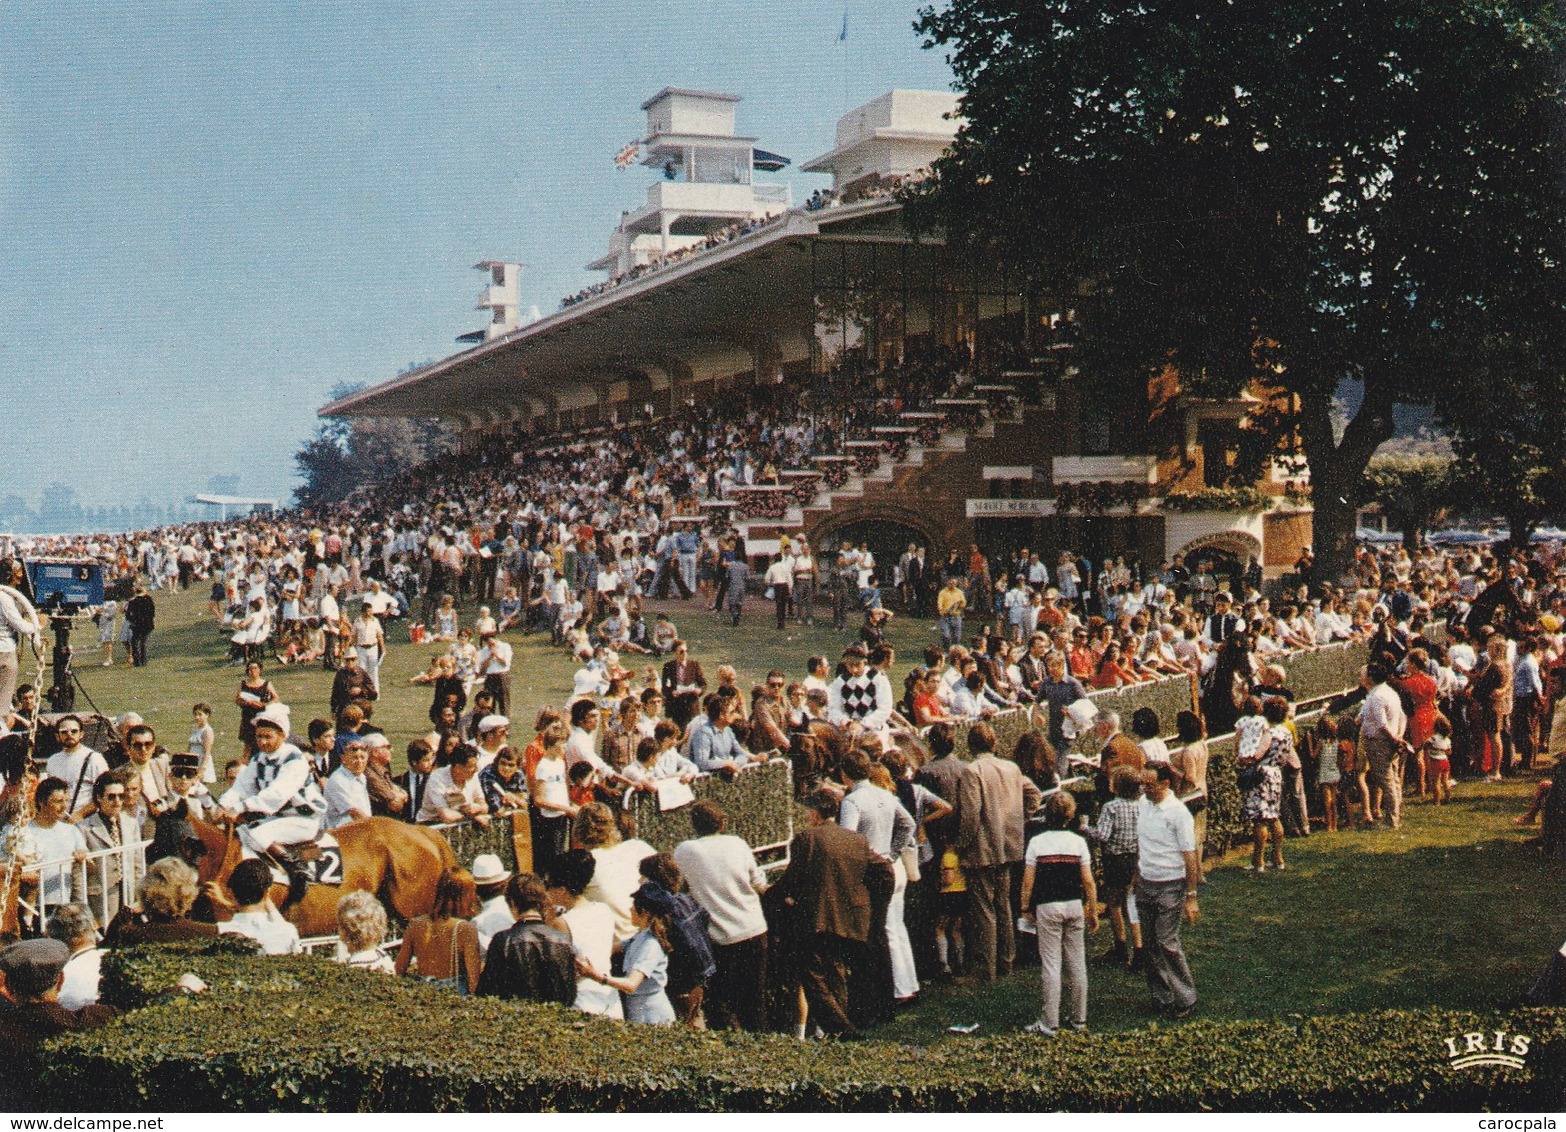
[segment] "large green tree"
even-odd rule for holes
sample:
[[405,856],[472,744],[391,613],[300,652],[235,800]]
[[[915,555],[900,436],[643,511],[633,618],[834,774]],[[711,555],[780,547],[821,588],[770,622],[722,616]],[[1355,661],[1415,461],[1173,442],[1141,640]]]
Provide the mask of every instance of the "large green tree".
[[[1566,40],[1559,0],[1274,0],[1266,5],[1219,0],[954,0],[922,12],[916,26],[930,45],[944,48],[956,75],[966,123],[929,180],[907,200],[910,224],[984,251],[1081,314],[1082,371],[1088,376],[1176,365],[1186,390],[1221,397],[1259,381],[1296,396],[1299,412],[1287,426],[1311,464],[1319,559],[1330,573],[1345,566],[1352,549],[1354,504],[1366,463],[1393,431],[1393,404],[1435,401],[1450,407],[1484,396],[1472,360],[1477,329],[1497,334],[1497,320],[1559,317],[1560,259],[1539,250],[1553,239],[1541,222],[1559,219],[1562,110],[1559,51]],[[1361,384],[1359,408],[1340,431],[1332,425],[1333,396],[1345,379]]]
[[1429,527],[1455,505],[1454,459],[1450,455],[1426,454],[1378,453],[1368,462],[1361,488],[1360,503],[1378,505],[1383,514],[1402,532],[1404,543],[1410,550],[1417,548]]
[[[339,501],[358,487],[396,477],[440,450],[448,439],[445,427],[435,420],[377,417],[333,419],[322,423],[315,434],[295,453],[295,466],[302,483],[294,490],[299,505],[318,509]],[[330,397],[337,401],[364,386],[341,383],[331,391]]]

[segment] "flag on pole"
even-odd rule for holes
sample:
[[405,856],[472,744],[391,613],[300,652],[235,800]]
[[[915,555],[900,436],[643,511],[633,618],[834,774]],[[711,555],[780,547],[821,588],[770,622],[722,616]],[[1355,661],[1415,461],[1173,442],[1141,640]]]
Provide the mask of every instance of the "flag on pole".
[[838,42],[846,42],[848,34],[848,13],[845,7],[840,33],[838,37]]
[[624,146],[614,158],[614,163],[617,169],[624,170],[636,161],[640,153],[640,146],[638,142],[632,142]]

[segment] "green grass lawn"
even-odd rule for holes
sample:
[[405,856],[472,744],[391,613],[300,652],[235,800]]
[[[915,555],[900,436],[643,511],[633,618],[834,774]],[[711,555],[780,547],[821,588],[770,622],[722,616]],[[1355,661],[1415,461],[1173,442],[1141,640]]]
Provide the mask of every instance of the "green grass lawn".
[[[1287,844],[1290,871],[1259,876],[1242,872],[1245,853],[1214,863],[1202,895],[1202,923],[1184,933],[1206,1018],[1265,1018],[1434,1005],[1456,1008],[1490,1007],[1523,991],[1566,932],[1560,873],[1523,845],[1529,834],[1511,825],[1534,788],[1529,780],[1498,785],[1463,783],[1452,806],[1410,805],[1403,829],[1321,835]],[[203,698],[215,704],[219,761],[236,753],[238,669],[222,667],[227,643],[204,614],[205,597],[195,589],[185,594],[157,594],[159,619],[148,668],[99,667],[94,627],[85,624],[78,637],[78,672],[88,692],[106,714],[137,709],[171,747],[184,745],[191,703]],[[846,638],[825,626],[779,634],[772,626],[770,607],[757,601],[738,630],[683,602],[667,606],[710,678],[717,664],[734,663],[745,689],[775,666],[798,678],[809,653],[838,654]],[[929,987],[924,1000],[881,1031],[881,1036],[917,1044],[952,1040],[949,1024],[979,1022],[981,1034],[1016,1030],[1037,1016],[1036,968],[1025,967],[989,988]],[[413,647],[400,627],[393,629],[375,719],[401,747],[427,730],[428,690],[404,682],[425,667],[436,646]],[[515,635],[514,718],[525,736],[538,707],[567,700],[574,663],[539,638]],[[1142,977],[1091,965],[1089,1023],[1097,1031],[1136,1028],[1152,1022]],[[293,669],[272,665],[268,671],[302,733],[305,721],[326,711],[331,676],[317,667]],[[933,623],[896,619],[892,635],[900,650],[894,685],[935,637]],[[1089,942],[1090,956],[1108,948],[1108,923]]]
[[[1200,996],[1199,1017],[1230,1019],[1264,1019],[1428,1006],[1486,1009],[1524,993],[1566,933],[1560,871],[1523,843],[1533,834],[1511,824],[1533,793],[1533,781],[1496,784],[1462,783],[1450,806],[1409,805],[1401,829],[1319,834],[1286,843],[1287,872],[1243,872],[1247,851],[1209,864],[1209,879],[1202,891],[1200,924],[1182,933]],[[922,1002],[881,1031],[881,1036],[922,1044],[950,1040],[948,1025],[978,1022],[980,1035],[1014,1031],[1038,1017],[1037,967],[1033,966],[985,988],[930,987]],[[1123,970],[1089,963],[1089,1026],[1110,1032],[1154,1024],[1146,980]],[[1089,941],[1089,956],[1106,951],[1112,940],[1107,920]],[[1019,936],[1019,948],[1035,946],[1032,937]]]
[[[127,666],[119,649],[114,667],[102,667],[96,627],[83,619],[73,635],[76,671],[91,700],[110,717],[131,709],[143,715],[170,749],[182,749],[190,729],[192,704],[204,700],[214,705],[217,763],[236,755],[239,711],[233,700],[242,676],[239,669],[224,667],[228,641],[205,613],[205,589],[195,587],[184,593],[156,592],[158,627],[150,639],[150,664],[138,670]],[[653,608],[668,611],[711,682],[718,664],[734,664],[746,692],[774,666],[801,680],[807,656],[817,652],[835,660],[852,635],[833,632],[829,617],[815,626],[776,631],[771,604],[753,598],[738,629],[691,603],[657,603]],[[405,743],[428,732],[429,688],[406,685],[445,645],[409,643],[406,627],[395,624],[388,629],[388,650],[381,672],[381,697],[375,707],[375,722],[392,738],[399,770],[403,766]],[[539,633],[525,637],[515,631],[505,637],[514,646],[512,717],[517,737],[528,737],[538,709],[547,704],[563,705],[570,695],[576,663]],[[332,674],[316,666],[286,667],[271,662],[266,673],[291,711],[296,733],[303,734],[309,719],[327,715]],[[923,646],[940,641],[934,623],[895,618],[890,633],[899,650],[893,690],[901,692],[901,676],[922,659]],[[641,673],[655,658],[626,655],[621,662]],[[463,623],[470,624],[477,609],[470,605],[463,610]],[[78,708],[89,707],[79,693]]]

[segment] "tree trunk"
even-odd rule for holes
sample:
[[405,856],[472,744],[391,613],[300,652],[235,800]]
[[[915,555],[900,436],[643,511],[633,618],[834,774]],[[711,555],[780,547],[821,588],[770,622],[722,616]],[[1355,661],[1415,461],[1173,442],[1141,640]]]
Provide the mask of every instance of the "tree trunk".
[[1332,396],[1330,392],[1301,394],[1301,440],[1310,469],[1313,509],[1313,545],[1318,580],[1336,583],[1350,573],[1356,548],[1355,505],[1369,460],[1381,443],[1390,438],[1393,431],[1392,398],[1382,382],[1366,378],[1365,395],[1354,418],[1348,424],[1340,441],[1334,442],[1331,420]]
[[1530,544],[1532,535],[1537,528],[1539,520],[1535,515],[1525,512],[1508,515],[1509,540],[1512,548],[1526,550]]

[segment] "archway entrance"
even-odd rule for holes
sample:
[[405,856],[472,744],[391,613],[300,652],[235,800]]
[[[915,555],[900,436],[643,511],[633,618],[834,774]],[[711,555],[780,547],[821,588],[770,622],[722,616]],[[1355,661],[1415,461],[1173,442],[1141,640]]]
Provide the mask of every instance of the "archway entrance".
[[925,547],[927,569],[936,566],[928,537],[925,533],[905,523],[887,519],[859,519],[828,531],[820,540],[822,549],[831,548],[834,552],[845,540],[858,546],[862,543],[868,545],[875,559],[877,580],[882,587],[893,586],[895,566],[911,544]]
[[1194,572],[1201,562],[1210,562],[1221,587],[1236,593],[1246,567],[1250,559],[1261,560],[1262,546],[1259,540],[1247,532],[1230,530],[1207,535],[1190,540],[1178,552],[1184,556],[1186,567]]

